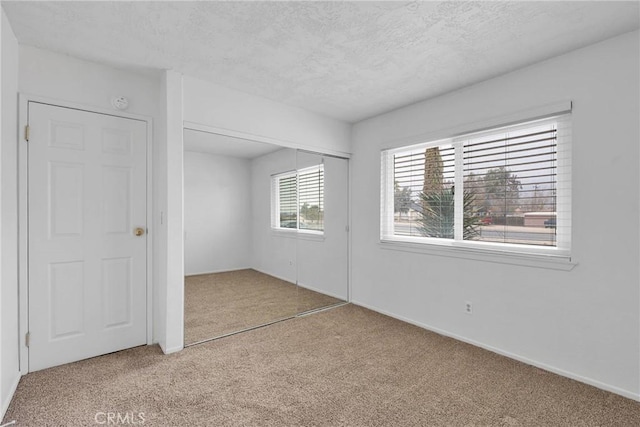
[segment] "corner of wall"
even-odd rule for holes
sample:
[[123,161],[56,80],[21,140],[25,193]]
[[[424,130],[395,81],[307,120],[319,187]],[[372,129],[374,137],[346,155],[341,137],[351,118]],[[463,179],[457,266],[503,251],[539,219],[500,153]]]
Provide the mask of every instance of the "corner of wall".
[[155,214],[157,229],[155,244],[155,290],[157,290],[155,323],[156,339],[165,353],[178,351],[183,347],[184,277],[183,203],[183,96],[182,75],[174,71],[166,71],[162,83],[162,89],[165,96],[161,101],[163,105],[163,119],[161,135],[156,139],[157,163],[154,169],[156,176],[154,192],[156,196],[156,210]]
[[2,254],[0,268],[0,400],[1,407],[0,419],[2,419],[12,399],[21,376],[19,363],[18,328],[18,304],[17,261],[18,253],[17,236],[17,154],[18,90],[18,43],[4,10],[2,8],[0,28],[1,35],[0,86],[1,107],[2,113],[0,125],[0,133],[2,140],[0,147],[0,181],[2,185],[2,196],[0,202],[0,232],[2,236],[0,250]]
[[[633,31],[432,99],[427,100],[357,123],[352,133],[354,139],[352,213],[359,221],[352,234],[352,301],[411,322],[442,331],[473,343],[557,373],[638,400],[640,385],[640,272],[638,268],[638,182],[639,52],[639,31]],[[527,267],[504,267],[489,263],[382,250],[374,238],[379,231],[379,217],[369,214],[379,209],[379,188],[374,183],[380,180],[380,148],[385,144],[407,141],[421,135],[433,135],[494,118],[555,103],[564,99],[574,100],[572,132],[579,142],[572,153],[572,209],[574,213],[572,255],[581,264],[569,273],[545,269],[530,274]],[[459,308],[467,296],[490,308],[470,323]],[[598,220],[613,210],[624,215],[613,227]],[[597,193],[607,194],[607,198],[594,208],[590,195]],[[599,143],[603,139],[614,142],[616,147],[601,151]],[[407,273],[397,266],[410,260],[414,267]],[[619,182],[626,182],[625,188],[616,192]]]

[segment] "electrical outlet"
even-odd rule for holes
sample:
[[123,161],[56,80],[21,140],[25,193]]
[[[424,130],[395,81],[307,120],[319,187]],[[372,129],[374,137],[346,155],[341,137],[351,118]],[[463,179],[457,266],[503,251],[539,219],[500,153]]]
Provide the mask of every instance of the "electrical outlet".
[[468,301],[466,301],[465,304],[465,313],[470,315],[473,313],[473,309],[472,302]]

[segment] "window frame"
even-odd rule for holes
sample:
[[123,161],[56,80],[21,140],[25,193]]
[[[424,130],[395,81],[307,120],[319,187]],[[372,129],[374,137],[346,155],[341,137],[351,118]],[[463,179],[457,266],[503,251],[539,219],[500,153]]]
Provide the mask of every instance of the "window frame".
[[[283,235],[298,234],[308,235],[312,239],[317,237],[323,238],[325,231],[324,213],[323,216],[323,226],[322,230],[317,230],[304,228],[300,228],[300,181],[299,179],[300,175],[313,171],[323,170],[323,176],[322,187],[323,199],[322,204],[324,209],[324,193],[325,189],[324,172],[324,163],[290,171],[278,173],[271,176],[271,230],[278,233],[283,233]],[[280,227],[280,180],[286,178],[292,177],[296,176],[296,191],[296,227]]]
[[[299,219],[298,206],[298,199],[297,194],[298,194],[297,171],[288,171],[272,175],[272,197],[271,201],[272,209],[271,228],[274,229],[285,232],[297,232]],[[288,227],[281,227],[280,214],[281,216],[280,187],[280,180],[295,176],[296,180],[295,188],[296,198],[295,204],[296,206],[296,228]]]
[[[381,150],[380,244],[382,248],[404,250],[500,262],[538,266],[541,262],[542,266],[565,269],[574,265],[571,259],[571,109],[535,119],[522,118],[512,124],[487,127],[480,131],[453,133],[449,137],[433,139],[419,143],[408,143]],[[556,142],[557,153],[556,200],[558,205],[562,204],[563,208],[557,210],[556,246],[540,246],[511,243],[464,240],[461,235],[462,228],[461,224],[456,224],[455,237],[450,239],[416,236],[400,236],[394,234],[394,192],[395,186],[394,165],[394,154],[451,144],[455,149],[455,189],[463,187],[464,177],[463,153],[465,141],[507,131],[515,131],[552,122],[559,123]],[[463,191],[456,191],[455,211],[456,222],[460,222],[463,215],[462,200]]]

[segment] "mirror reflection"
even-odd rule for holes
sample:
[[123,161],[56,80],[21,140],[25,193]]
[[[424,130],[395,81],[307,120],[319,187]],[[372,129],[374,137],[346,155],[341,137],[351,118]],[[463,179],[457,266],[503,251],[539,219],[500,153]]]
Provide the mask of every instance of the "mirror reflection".
[[338,304],[348,299],[348,163],[346,159],[298,150],[296,154],[296,163],[298,174],[298,199],[299,229],[296,248],[297,253],[298,312],[303,313]]
[[348,299],[347,250],[347,223],[348,160],[303,152],[290,148],[192,129],[184,129],[185,296],[185,345],[190,345],[276,322],[308,312],[342,303]]

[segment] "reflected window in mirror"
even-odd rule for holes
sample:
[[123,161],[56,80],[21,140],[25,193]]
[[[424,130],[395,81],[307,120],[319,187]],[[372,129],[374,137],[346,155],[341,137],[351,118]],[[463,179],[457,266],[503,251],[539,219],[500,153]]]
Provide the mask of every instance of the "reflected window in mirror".
[[271,224],[273,229],[318,233],[322,234],[324,230],[324,164],[272,176],[271,196],[272,216]]

